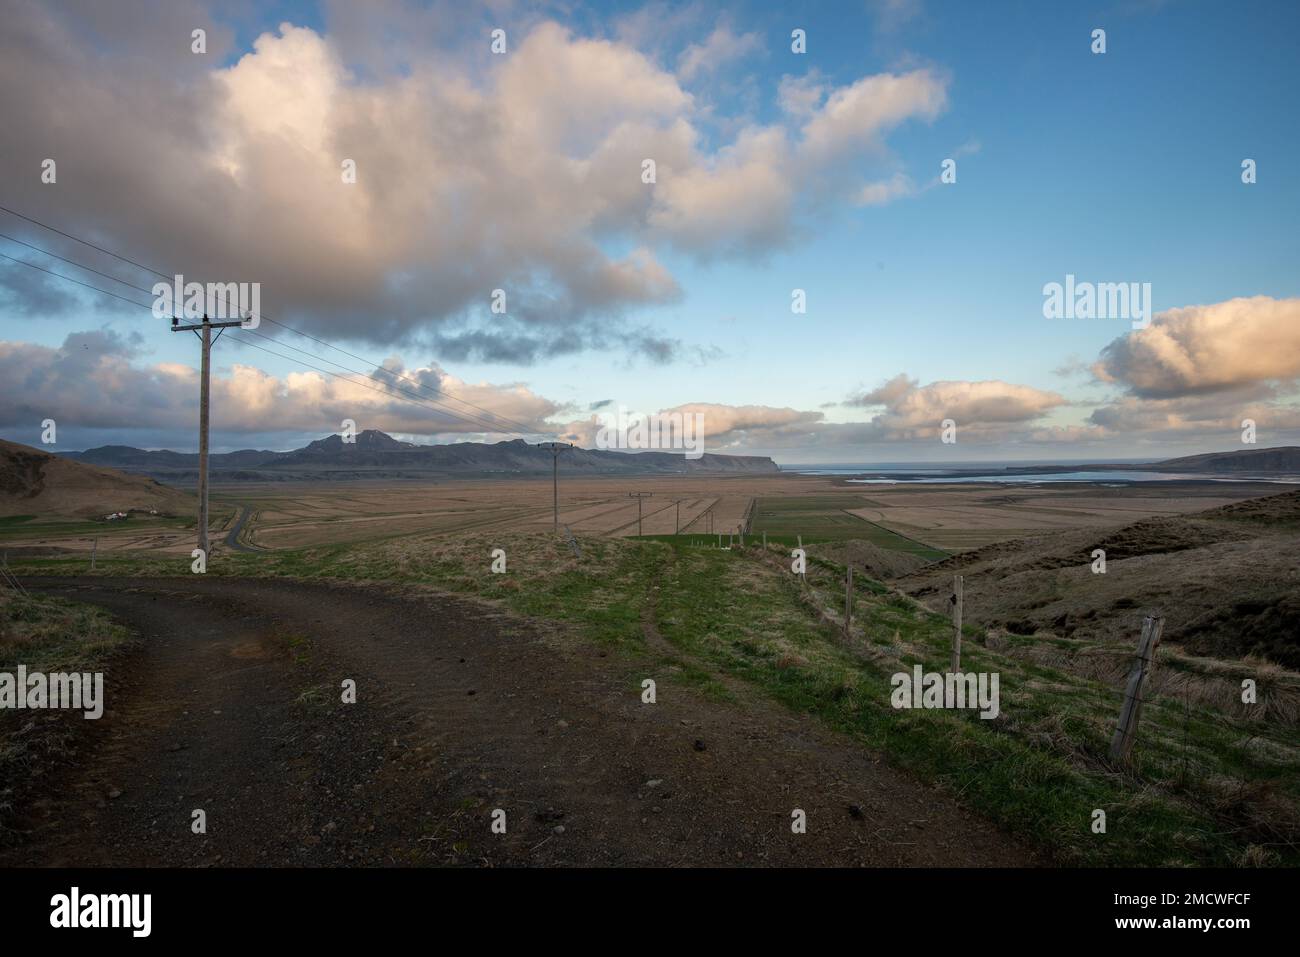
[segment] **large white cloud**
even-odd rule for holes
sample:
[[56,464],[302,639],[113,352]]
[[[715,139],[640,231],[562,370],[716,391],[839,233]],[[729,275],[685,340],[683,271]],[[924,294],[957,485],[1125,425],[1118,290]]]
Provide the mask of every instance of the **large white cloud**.
[[[910,119],[931,120],[946,104],[946,80],[928,70],[870,76],[824,91],[824,101],[762,125],[698,101],[683,80],[756,54],[758,38],[721,25],[667,59],[626,41],[581,36],[553,22],[511,17],[508,53],[492,57],[481,22],[466,34],[468,15],[439,7],[457,33],[450,52],[402,38],[392,65],[378,59],[353,13],[339,13],[340,37],[289,24],[259,36],[242,52],[198,3],[142,4],[91,18],[32,0],[12,0],[0,24],[0,153],[16,169],[38,170],[45,156],[59,161],[59,186],[23,197],[34,214],[86,233],[142,261],[201,280],[262,282],[264,311],[328,335],[389,344],[416,337],[451,359],[473,356],[521,361],[618,341],[662,357],[654,336],[609,336],[619,317],[678,298],[683,291],[662,261],[665,247],[703,258],[760,255],[792,241],[805,189],[852,198],[869,179],[870,162],[891,129]],[[391,27],[430,27],[428,19],[386,3],[373,16]],[[199,24],[210,28],[208,55],[190,53],[190,31]],[[507,316],[489,314],[491,292],[507,290]],[[642,183],[642,160],[657,163],[657,184]],[[343,183],[343,161],[356,161],[357,183]]]
[[1034,422],[1068,402],[1062,395],[1028,386],[994,380],[972,381],[937,381],[923,386],[900,374],[876,389],[851,399],[849,405],[884,408],[871,421],[885,437],[896,439],[916,439],[940,434],[942,420],[952,419],[962,435],[996,438],[1008,434],[1012,428]]
[[1158,313],[1147,328],[1131,332],[1107,345],[1092,370],[1101,380],[1123,386],[1135,396],[1163,398],[1227,391],[1251,384],[1293,382],[1300,377],[1300,298],[1276,299],[1266,296],[1236,298],[1214,304],[1186,306]]
[[1300,386],[1300,299],[1257,296],[1171,309],[1157,314],[1148,328],[1133,331],[1107,345],[1091,368],[1097,380],[1122,390],[1091,413],[1088,425],[1110,436],[1182,437],[1202,436],[1220,446],[1238,442],[1244,420],[1254,421],[1262,441],[1273,443],[1292,439],[1300,428],[1300,407],[1295,400]]

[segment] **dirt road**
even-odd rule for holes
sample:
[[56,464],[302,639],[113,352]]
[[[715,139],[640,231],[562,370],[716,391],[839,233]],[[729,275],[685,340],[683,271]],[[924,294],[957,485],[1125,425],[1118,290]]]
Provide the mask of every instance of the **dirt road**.
[[[19,814],[20,841],[0,849],[0,865],[1011,865],[1035,864],[1034,854],[943,795],[874,760],[856,744],[755,694],[737,703],[713,702],[661,680],[657,704],[641,703],[640,678],[626,660],[597,646],[545,637],[531,626],[459,599],[411,597],[369,588],[189,578],[172,580],[30,579],[27,586],[105,607],[142,636],[142,645],[108,674],[107,715],[84,724],[78,759],[53,773]],[[791,811],[807,812],[807,834],[791,833]],[[343,680],[356,681],[356,704],[340,701]],[[492,833],[492,811],[505,810],[506,834]],[[191,831],[196,808],[206,814],[206,834]]]

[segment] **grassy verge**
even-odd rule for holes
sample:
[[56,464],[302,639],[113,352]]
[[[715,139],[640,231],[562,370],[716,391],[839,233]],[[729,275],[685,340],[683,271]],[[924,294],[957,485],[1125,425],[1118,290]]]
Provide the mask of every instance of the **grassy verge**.
[[[950,623],[878,581],[856,575],[854,627],[846,637],[837,618],[843,605],[843,567],[822,559],[810,561],[806,590],[789,573],[787,552],[776,547],[727,550],[661,542],[605,539],[583,540],[581,560],[550,536],[519,534],[411,538],[357,546],[334,546],[262,555],[218,554],[208,573],[425,585],[495,601],[519,614],[562,623],[585,638],[604,642],[639,661],[649,655],[672,668],[677,678],[710,694],[726,696],[718,676],[729,675],[750,681],[793,709],[813,714],[997,821],[1064,863],[1084,865],[1263,865],[1300,863],[1300,756],[1292,727],[1281,721],[1250,720],[1234,708],[1158,694],[1145,705],[1134,766],[1121,770],[1109,765],[1107,750],[1121,700],[1118,682],[1050,663],[1102,651],[1051,637],[987,636],[969,627],[962,660],[966,670],[1000,675],[1001,713],[994,721],[951,710],[895,710],[890,704],[890,677],[919,663],[928,671],[944,671],[950,652]],[[185,575],[188,565],[175,559],[109,559],[103,562],[103,574]],[[644,632],[649,596],[656,587],[652,619],[669,649],[649,649]],[[24,562],[23,573],[81,573],[54,559]],[[507,574],[491,574],[491,550],[506,549]],[[1106,812],[1106,833],[1092,830],[1097,809]],[[1174,658],[1156,667],[1180,667]]]
[[[30,672],[102,672],[110,661],[128,648],[132,638],[127,630],[113,623],[105,612],[96,608],[41,595],[24,596],[0,589],[0,671],[13,673],[20,663]],[[4,710],[0,710],[0,833],[4,828],[15,794],[36,776],[67,758],[72,742],[86,723],[81,712],[61,710]]]

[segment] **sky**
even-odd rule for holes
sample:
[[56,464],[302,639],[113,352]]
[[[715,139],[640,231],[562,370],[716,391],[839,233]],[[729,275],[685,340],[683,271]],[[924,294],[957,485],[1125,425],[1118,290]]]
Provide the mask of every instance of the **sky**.
[[[261,324],[228,333],[213,348],[213,449],[293,448],[352,423],[420,442],[560,438],[592,447],[608,414],[699,416],[706,451],[771,456],[782,464],[1153,458],[1300,443],[1300,110],[1300,4],[1136,0],[1090,3],[899,0],[777,5],[741,3],[172,3],[5,1],[0,34],[0,207],[0,334],[0,437],[59,450],[110,444],[195,450],[200,344],[154,308],[159,278],[259,284]],[[1076,288],[1123,283],[1150,309],[1049,317],[1048,290],[1071,276]]]

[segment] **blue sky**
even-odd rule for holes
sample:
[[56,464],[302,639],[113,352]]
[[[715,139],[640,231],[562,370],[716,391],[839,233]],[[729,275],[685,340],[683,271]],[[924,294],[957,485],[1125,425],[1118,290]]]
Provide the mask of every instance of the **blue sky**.
[[[727,222],[655,229],[697,215],[699,203],[663,214],[597,211],[592,223],[554,237],[516,208],[493,211],[496,235],[533,230],[519,252],[518,280],[491,272],[513,268],[507,254],[477,246],[490,270],[466,261],[467,284],[485,294],[443,311],[442,284],[463,296],[455,270],[410,246],[365,274],[380,293],[325,319],[318,298],[277,288],[276,259],[288,242],[307,255],[322,239],[319,225],[278,221],[279,241],[258,254],[269,314],[376,360],[400,355],[404,370],[505,415],[583,440],[588,405],[606,399],[643,412],[698,406],[716,423],[710,449],[771,454],[780,461],[920,460],[952,455],[932,433],[949,407],[960,428],[971,422],[961,459],[1127,457],[1233,447],[1242,417],[1259,419],[1262,445],[1296,442],[1300,339],[1285,331],[1300,317],[1300,190],[1292,165],[1300,147],[1295,101],[1300,7],[1290,3],[947,3],[925,2],[805,4],[794,14],[759,4],[523,6],[495,12],[390,4],[361,17],[316,4],[256,4],[237,17],[196,4],[161,23],[125,6],[115,29],[87,22],[78,9],[59,9],[52,27],[10,22],[8,42],[32,45],[23,28],[75,39],[116,70],[122,97],[162,82],[139,64],[138,34],[170,44],[190,20],[209,27],[215,49],[203,62],[183,61],[205,110],[204,76],[251,73],[259,36],[304,59],[331,50],[353,101],[369,94],[368,122],[401,97],[402,77],[422,77],[431,90],[497,91],[486,112],[510,110],[498,73],[547,22],[562,27],[557,44],[594,77],[596,53],[585,41],[607,40],[650,95],[673,101],[652,123],[689,122],[699,169],[716,171],[745,129],[781,129],[793,156],[808,128],[782,107],[782,82],[821,87],[818,109],[870,76],[921,76],[942,91],[942,106],[930,112],[918,98],[899,121],[868,130],[829,164],[771,161],[794,199],[777,224],[737,254]],[[147,314],[51,280],[75,298],[49,308],[7,262],[0,270],[0,340],[45,374],[0,396],[0,436],[34,443],[43,406],[64,422],[67,448],[108,439],[143,445],[193,445],[182,420],[133,409],[132,393],[115,394],[116,420],[88,393],[62,407],[54,382],[69,335],[108,328],[116,342],[81,343],[104,358],[86,378],[122,388],[138,372],[141,398],[188,400],[186,382],[156,367],[196,364],[195,343],[169,333]],[[252,253],[262,230],[215,216],[199,228],[237,236],[197,241],[164,182],[174,171],[138,178],[115,167],[163,162],[146,142],[109,144],[97,181],[77,184],[80,156],[61,161],[58,185],[39,184],[39,159],[59,147],[97,154],[92,129],[80,140],[50,130],[59,111],[45,108],[11,129],[3,204],[167,270],[198,272]],[[448,344],[455,329],[492,327],[486,291],[501,283],[525,297],[561,287],[555,312],[530,313],[523,329],[544,339],[568,330],[593,345],[508,360]],[[1045,320],[1042,287],[1068,274],[1097,282],[1150,282],[1156,313],[1197,306],[1132,337],[1127,319]],[[676,288],[585,300],[576,281],[545,250],[590,241],[607,263],[646,249]],[[304,398],[290,395],[216,425],[222,447],[290,446],[338,427],[303,415]],[[438,212],[457,209],[459,179],[450,175],[396,124],[378,134],[410,155],[387,182],[362,184],[376,196],[400,188]],[[255,128],[240,137],[242,173],[217,184],[244,202],[255,190],[293,189],[309,175],[249,176],[259,136],[302,138]],[[584,137],[613,143],[621,115],[574,133],[562,109],[554,112],[556,157],[588,159]],[[218,347],[217,377],[242,362],[285,384],[301,366],[225,342]],[[99,267],[105,260],[0,213],[0,231]],[[355,418],[428,441],[465,438],[368,405]],[[354,111],[341,118],[327,106],[322,149],[347,156]],[[855,190],[900,176],[910,186],[887,203],[859,205]],[[433,240],[458,227],[435,215],[406,228]],[[106,82],[88,66],[57,92],[65,105],[77,88]],[[683,54],[717,36],[716,56],[692,71]],[[391,295],[394,275],[420,277],[420,299]],[[638,335],[674,343],[666,361],[647,356]],[[512,50],[493,58],[486,32],[506,28]],[[292,51],[280,29],[284,22],[311,30]],[[52,266],[40,256],[0,239],[0,252]],[[911,386],[887,397],[869,395],[900,374]],[[956,158],[957,183],[936,182],[943,159]],[[736,218],[766,198],[758,188],[735,204]],[[807,290],[807,314],[790,313],[793,288]],[[401,315],[399,328],[378,333],[375,314]],[[807,31],[807,53],[789,51],[793,28]],[[1258,182],[1241,183],[1242,159],[1258,163]],[[1106,53],[1090,51],[1092,29],[1106,30]],[[158,91],[160,109],[178,108],[177,93]],[[320,403],[331,413],[350,399],[334,394]],[[276,95],[250,83],[269,113]],[[1243,354],[1242,336],[1270,355]],[[588,196],[579,180],[567,205]]]

